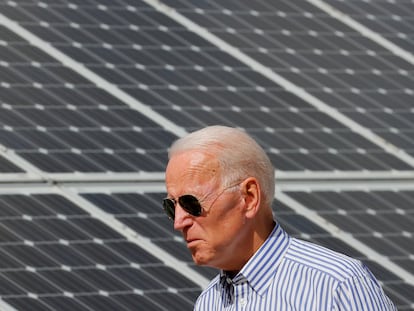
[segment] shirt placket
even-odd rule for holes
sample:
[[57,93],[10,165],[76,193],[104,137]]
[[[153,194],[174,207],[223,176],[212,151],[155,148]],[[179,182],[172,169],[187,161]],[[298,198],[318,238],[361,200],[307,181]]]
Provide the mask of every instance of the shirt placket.
[[238,280],[234,280],[233,284],[234,290],[234,305],[236,310],[246,310],[247,304],[248,304],[249,290],[248,281],[244,278],[242,278]]
[[234,298],[234,287],[231,278],[227,277],[223,277],[221,282],[222,286],[222,303],[223,301],[224,310],[234,310],[233,306]]

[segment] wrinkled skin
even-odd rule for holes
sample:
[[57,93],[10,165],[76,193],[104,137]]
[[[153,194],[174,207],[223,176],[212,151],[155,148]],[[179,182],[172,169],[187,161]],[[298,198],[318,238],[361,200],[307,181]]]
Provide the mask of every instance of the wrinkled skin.
[[193,151],[186,151],[173,156],[169,161],[166,171],[166,184],[168,197],[175,199],[182,195],[189,194],[193,195],[200,200],[203,210],[202,215],[198,217],[191,216],[177,204],[175,211],[174,229],[181,231],[196,264],[210,266],[228,271],[239,271],[242,267],[254,253],[271,231],[273,220],[267,220],[268,227],[264,235],[255,227],[264,225],[257,218],[260,202],[260,190],[256,180],[252,178],[248,178],[233,188],[225,190],[221,184],[221,172],[218,162],[212,154]]

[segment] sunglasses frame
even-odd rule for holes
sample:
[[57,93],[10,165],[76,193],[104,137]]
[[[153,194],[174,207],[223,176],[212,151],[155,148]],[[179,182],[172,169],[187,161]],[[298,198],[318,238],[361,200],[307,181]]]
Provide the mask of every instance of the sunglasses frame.
[[[203,209],[202,205],[199,199],[193,195],[189,194],[185,194],[177,198],[179,199],[165,198],[162,202],[163,208],[168,217],[169,218],[174,221],[175,219],[175,212],[176,204],[178,203],[182,209],[183,209],[189,214],[195,217],[201,216]],[[210,205],[209,209],[222,194],[226,191],[232,188],[241,184],[241,181],[224,188],[217,196]],[[182,201],[186,199],[192,200],[188,202]],[[187,206],[192,203],[196,207]]]

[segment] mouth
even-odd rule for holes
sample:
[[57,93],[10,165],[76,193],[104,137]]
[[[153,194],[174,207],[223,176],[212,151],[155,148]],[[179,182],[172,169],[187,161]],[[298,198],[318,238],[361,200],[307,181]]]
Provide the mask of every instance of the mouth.
[[194,247],[195,244],[199,241],[201,240],[198,239],[187,239],[186,241],[188,249],[189,248]]

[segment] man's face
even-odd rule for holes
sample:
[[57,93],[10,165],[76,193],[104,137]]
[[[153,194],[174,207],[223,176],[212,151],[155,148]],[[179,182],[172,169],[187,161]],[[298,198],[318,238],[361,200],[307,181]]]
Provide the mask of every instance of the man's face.
[[243,249],[243,237],[246,233],[243,227],[245,219],[243,212],[243,199],[237,187],[225,190],[221,183],[221,172],[218,162],[212,155],[200,152],[188,151],[174,156],[170,159],[166,171],[166,185],[169,198],[177,200],[180,196],[188,194],[195,196],[200,202],[203,209],[201,216],[196,217],[189,214],[177,203],[175,209],[174,229],[181,231],[195,263],[201,265],[206,265],[226,270],[237,270],[238,266],[238,259],[242,257]]

